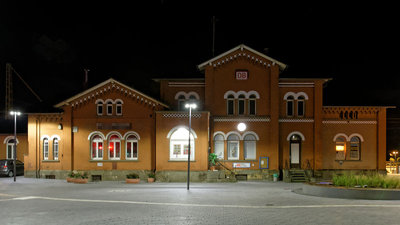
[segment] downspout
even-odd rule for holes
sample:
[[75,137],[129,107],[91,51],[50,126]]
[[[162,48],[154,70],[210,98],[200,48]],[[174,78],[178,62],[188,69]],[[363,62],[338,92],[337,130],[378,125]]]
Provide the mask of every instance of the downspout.
[[154,116],[154,140],[153,138],[154,142],[153,141],[154,145],[154,170],[153,168],[154,175],[157,170],[156,158],[157,154],[156,151],[157,153],[156,147],[157,147],[156,143],[157,139],[157,131],[156,133],[157,127],[157,114],[154,110],[153,112]]
[[41,142],[40,137],[41,139],[41,118],[39,115],[39,124],[38,128],[39,130],[38,145],[38,149],[37,154],[38,152],[37,160],[38,158],[38,163],[37,178],[40,178],[41,162],[40,156],[41,156],[40,152],[41,146],[40,147]]
[[74,140],[73,123],[73,109],[71,106],[71,114],[70,112],[71,118],[70,117],[71,125],[71,171],[75,170],[74,169]]
[[38,119],[36,118],[35,135],[35,177],[38,178],[38,131],[39,133],[38,126]]

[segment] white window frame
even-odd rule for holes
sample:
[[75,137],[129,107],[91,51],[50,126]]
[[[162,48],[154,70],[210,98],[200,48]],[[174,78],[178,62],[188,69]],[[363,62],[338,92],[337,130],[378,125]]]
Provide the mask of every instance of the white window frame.
[[[104,156],[104,139],[99,135],[94,135],[92,139],[91,140],[91,151],[90,153],[92,160],[102,160]],[[96,155],[94,158],[93,155],[93,143],[96,143]],[[93,140],[98,136],[100,140]],[[101,143],[101,149],[99,149],[99,143]],[[101,152],[101,157],[99,157],[99,152]]]
[[[228,140],[227,142],[227,146],[228,150],[227,148],[228,154],[228,160],[239,160],[240,152],[240,142],[239,140],[231,141]],[[232,157],[231,154],[231,148],[230,148],[232,144],[238,145],[237,146],[237,157]]]
[[[238,105],[237,103],[238,107],[238,115],[245,115],[246,112],[245,108],[246,109],[245,105],[246,97],[245,95],[239,95],[238,100]],[[242,114],[240,111],[242,107],[243,111]]]
[[[350,138],[350,143],[349,156],[349,160],[352,160],[357,161],[361,159],[361,139],[359,137],[355,136],[354,136]],[[351,154],[353,150],[352,149],[353,146],[352,145],[354,144],[357,143],[358,146],[356,147],[358,148],[357,151],[357,158],[351,157],[353,155]],[[358,141],[357,142],[353,141],[354,138],[357,138]]]
[[[297,110],[296,110],[298,118],[299,117],[304,117],[305,115],[305,98],[302,96],[300,96],[304,98],[300,99],[297,99]],[[299,104],[299,103],[302,102],[303,104],[302,113],[301,111],[302,115],[300,115]]]
[[[15,159],[14,158],[14,146],[15,148],[14,142],[15,140],[14,139],[10,139],[9,141],[8,139],[6,152],[7,156],[6,155],[7,159]],[[11,147],[11,158],[9,156],[9,147]]]
[[[178,131],[180,129],[184,129],[189,133],[188,129],[184,128],[179,128],[172,133],[170,137],[170,150],[169,148],[170,154],[170,160],[173,161],[187,161],[188,157],[187,154],[184,154],[185,146],[188,146],[189,142],[188,138],[179,138],[173,139],[174,133]],[[194,136],[191,131],[190,135],[190,161],[194,161],[195,157],[195,145]],[[178,154],[174,154],[174,148],[175,144],[180,146],[180,152],[178,156]]]
[[[217,154],[218,159],[224,159],[225,145],[224,136],[221,134],[216,134],[214,137],[214,153]],[[218,149],[217,148],[217,144],[221,145],[222,143],[222,152],[221,150],[220,152],[221,149]],[[216,136],[217,138],[218,136],[222,136],[222,140],[216,140]],[[216,150],[220,150],[218,151]],[[220,153],[222,154],[219,154]]]
[[[128,160],[138,160],[139,148],[138,141],[138,137],[136,135],[130,134],[132,135],[127,136],[125,140],[125,158]],[[137,155],[136,157],[133,157],[133,144],[136,143],[136,147]],[[131,157],[128,157],[128,143],[132,144],[131,145]],[[135,140],[128,140],[129,136],[130,137],[132,136],[136,138]]]
[[44,138],[43,141],[43,158],[44,160],[48,160],[49,158],[49,140],[48,138]]
[[[286,101],[286,115],[289,117],[293,117],[295,113],[294,104],[294,99],[289,99],[289,97]],[[289,103],[291,103],[292,107],[292,112],[290,116],[289,114]]]
[[[99,99],[96,101],[96,111],[98,116],[102,116],[104,112],[104,104],[103,100]],[[99,110],[101,107],[101,113],[99,112],[100,110]]]
[[[106,115],[111,116],[113,115],[113,110],[114,106],[113,106],[114,104],[112,100],[107,100],[105,101],[106,109]],[[111,107],[111,112],[109,112],[109,107]]]
[[[119,99],[115,101],[116,103],[115,102],[116,106],[116,115],[120,116],[124,113],[122,113],[123,107],[122,108],[123,103],[121,99],[120,101]],[[119,110],[117,109],[120,109],[120,112],[118,112]]]
[[53,158],[54,160],[58,160],[59,156],[59,142],[58,138],[53,138]]
[[[244,138],[244,159],[247,160],[255,160],[257,157],[257,136],[256,138],[255,136],[251,134],[247,134]],[[247,157],[247,152],[249,151],[247,143],[254,143],[254,158],[251,158]],[[247,135],[255,137],[253,138],[255,139],[253,140],[246,140],[246,136],[249,136]]]
[[[256,111],[257,107],[256,106],[256,97],[249,97],[248,102],[248,115],[249,115],[253,116],[257,114]],[[254,102],[254,114],[251,114],[251,102]]]
[[[111,160],[120,160],[121,156],[121,141],[120,137],[116,134],[112,134],[108,139],[108,159]],[[113,143],[114,149],[114,155],[115,156],[111,157],[110,152],[110,147],[111,143]],[[117,158],[116,149],[117,143],[119,143],[119,155]],[[112,140],[110,139],[114,136],[118,137],[118,139],[114,139]]]
[[[227,115],[236,115],[235,114],[235,99],[233,95],[233,98],[232,98],[228,96],[226,101],[227,103]],[[232,102],[232,113],[230,114],[229,111],[229,102]]]

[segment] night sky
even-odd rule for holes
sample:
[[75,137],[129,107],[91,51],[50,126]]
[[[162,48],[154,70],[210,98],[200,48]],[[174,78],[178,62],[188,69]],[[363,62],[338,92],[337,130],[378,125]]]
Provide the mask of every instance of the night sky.
[[[40,104],[14,75],[14,106],[29,112],[47,112],[53,110],[52,105],[83,91],[84,69],[89,69],[89,88],[111,77],[156,98],[158,88],[151,78],[181,78],[202,77],[196,66],[212,57],[212,16],[190,12],[203,7],[212,8],[213,4],[184,5],[171,1],[149,1],[145,4],[112,3],[59,1],[45,2],[28,1],[24,2],[0,0],[0,49],[1,105],[3,114],[5,86],[5,63],[11,63],[14,68],[43,100]],[[324,90],[324,105],[379,105],[400,106],[400,93],[399,80],[400,51],[399,19],[391,16],[396,7],[387,5],[371,5],[367,6],[294,4],[263,7],[236,2],[231,16],[216,16],[215,55],[220,54],[240,44],[244,44],[256,50],[266,54],[288,65],[288,69],[282,73],[281,77],[333,78]],[[229,5],[215,7],[226,9]]]

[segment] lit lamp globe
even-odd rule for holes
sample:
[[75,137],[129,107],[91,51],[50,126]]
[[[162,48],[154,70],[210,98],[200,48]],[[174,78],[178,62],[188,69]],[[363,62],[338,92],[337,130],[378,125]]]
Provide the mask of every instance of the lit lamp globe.
[[237,128],[240,132],[244,132],[242,131],[246,130],[247,126],[246,128],[246,124],[242,123],[239,123],[237,127]]

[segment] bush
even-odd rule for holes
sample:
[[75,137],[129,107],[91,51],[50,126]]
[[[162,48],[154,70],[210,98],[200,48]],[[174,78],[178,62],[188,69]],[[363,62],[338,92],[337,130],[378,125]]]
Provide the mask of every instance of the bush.
[[70,178],[74,178],[75,176],[75,175],[74,171],[70,171],[67,176]]
[[148,178],[155,178],[155,174],[153,173],[149,173],[148,176]]
[[131,174],[127,174],[126,177],[128,179],[139,179],[139,175],[135,173],[129,173]]
[[79,173],[81,172],[73,172],[74,176],[74,178],[79,179],[87,179],[88,177],[88,176],[87,172]]
[[214,153],[210,153],[208,158],[211,166],[215,166],[218,161],[218,158],[216,154]]
[[337,175],[333,177],[333,185],[337,186],[352,187],[360,185],[358,186],[365,187],[363,186],[378,188],[388,188],[392,189],[396,188],[400,188],[400,179],[392,178],[382,175],[377,174],[373,175],[353,175],[350,174],[346,175]]

